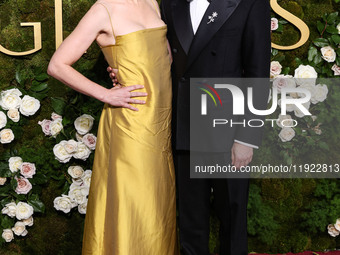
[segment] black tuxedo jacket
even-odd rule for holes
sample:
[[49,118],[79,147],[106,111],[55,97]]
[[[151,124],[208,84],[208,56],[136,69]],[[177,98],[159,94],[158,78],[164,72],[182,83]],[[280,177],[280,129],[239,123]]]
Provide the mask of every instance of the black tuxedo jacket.
[[[195,35],[193,33],[190,15],[189,0],[162,0],[161,5],[162,18],[168,27],[168,39],[172,49],[173,61],[172,68],[173,90],[173,128],[174,148],[181,150],[189,150],[190,146],[190,116],[189,105],[190,99],[189,90],[190,78],[199,77],[211,78],[220,77],[260,77],[269,78],[271,47],[271,21],[269,0],[212,0]],[[209,148],[209,151],[229,151],[235,139],[254,145],[260,145],[262,137],[262,128],[239,127],[228,129],[224,137],[215,138],[225,140],[219,148]],[[266,109],[269,90],[268,84],[262,83],[255,88],[257,95],[254,99],[254,105],[256,109]],[[219,16],[212,22],[207,24],[213,12],[217,12]],[[244,118],[250,119],[255,117],[247,111]]]

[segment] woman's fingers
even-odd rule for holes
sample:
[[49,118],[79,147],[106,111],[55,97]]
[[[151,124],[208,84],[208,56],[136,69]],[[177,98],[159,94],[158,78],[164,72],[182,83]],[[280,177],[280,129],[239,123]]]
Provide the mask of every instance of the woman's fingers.
[[133,97],[142,97],[147,96],[147,93],[145,92],[129,92],[131,93],[130,96]]
[[131,91],[144,88],[144,86],[142,85],[133,85],[125,87],[128,91]]
[[127,100],[128,103],[139,104],[145,104],[145,101],[144,100],[132,99],[131,98]]

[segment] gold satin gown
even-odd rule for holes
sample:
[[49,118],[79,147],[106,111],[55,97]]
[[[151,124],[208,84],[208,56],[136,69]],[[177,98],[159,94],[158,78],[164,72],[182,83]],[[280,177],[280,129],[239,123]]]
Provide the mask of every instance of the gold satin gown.
[[116,44],[101,48],[103,53],[110,66],[119,70],[117,76],[120,83],[124,86],[140,84],[146,88],[136,91],[146,91],[148,94],[145,105],[135,105],[139,111],[115,107],[105,104],[100,119],[98,130],[96,147],[84,229],[82,255],[171,255],[178,254],[176,223],[175,177],[171,146],[171,112],[172,90],[171,85],[170,62],[167,47],[166,26],[140,30],[124,35],[115,37]]

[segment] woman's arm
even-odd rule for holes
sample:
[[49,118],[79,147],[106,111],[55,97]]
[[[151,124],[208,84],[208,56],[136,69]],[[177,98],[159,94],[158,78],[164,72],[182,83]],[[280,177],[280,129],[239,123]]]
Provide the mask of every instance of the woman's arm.
[[54,54],[51,59],[47,70],[48,74],[59,80],[76,91],[95,98],[105,103],[112,104],[110,105],[125,107],[134,110],[139,110],[128,103],[143,104],[145,101],[133,99],[130,97],[141,96],[146,96],[146,93],[142,92],[132,92],[132,90],[143,88],[145,86],[139,85],[129,86],[122,88],[116,88],[108,89],[88,79],[71,66],[77,61],[96,39],[100,33],[105,32],[106,27],[102,24],[110,24],[108,16],[104,7],[98,4],[94,4],[81,20],[75,29],[63,42]]

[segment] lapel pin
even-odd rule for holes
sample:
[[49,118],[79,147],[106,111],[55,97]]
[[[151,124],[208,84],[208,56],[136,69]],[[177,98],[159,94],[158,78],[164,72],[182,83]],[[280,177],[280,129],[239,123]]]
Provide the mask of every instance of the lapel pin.
[[208,16],[209,22],[206,23],[209,24],[215,21],[215,18],[217,18],[218,14],[217,12],[213,12],[212,15]]

